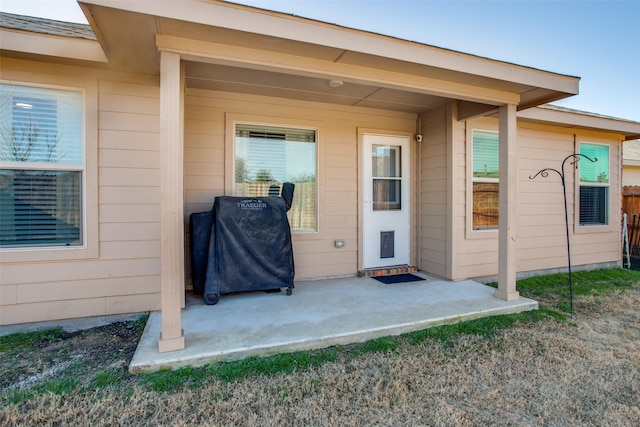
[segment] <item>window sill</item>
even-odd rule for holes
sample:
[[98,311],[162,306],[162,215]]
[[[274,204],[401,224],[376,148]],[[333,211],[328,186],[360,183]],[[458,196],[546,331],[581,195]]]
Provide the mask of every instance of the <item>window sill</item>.
[[0,260],[2,263],[25,262],[50,261],[89,259],[98,257],[98,247],[77,246],[75,247],[48,247],[26,248],[10,248],[0,249]]
[[466,233],[466,240],[487,239],[497,239],[498,237],[499,231],[496,227],[496,229],[486,229],[482,230],[478,229],[472,229]]
[[614,227],[610,224],[604,225],[579,225],[579,224],[574,227],[574,233],[576,234],[601,233],[610,232],[614,231]]

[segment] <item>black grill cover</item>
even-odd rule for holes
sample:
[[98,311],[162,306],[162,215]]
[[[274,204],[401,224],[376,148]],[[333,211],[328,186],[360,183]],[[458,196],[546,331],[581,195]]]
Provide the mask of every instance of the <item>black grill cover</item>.
[[190,216],[190,231],[191,253],[191,267],[193,290],[195,294],[202,294],[204,290],[204,285],[206,277],[207,260],[209,251],[210,237],[213,219],[213,211],[206,211],[208,212],[192,213]]
[[[208,304],[216,304],[221,294],[242,291],[265,290],[284,288],[293,288],[294,273],[294,265],[289,222],[286,216],[287,207],[283,198],[278,197],[252,198],[224,196],[215,198],[206,268],[206,279],[204,285],[204,301]],[[194,276],[194,289],[197,281]]]

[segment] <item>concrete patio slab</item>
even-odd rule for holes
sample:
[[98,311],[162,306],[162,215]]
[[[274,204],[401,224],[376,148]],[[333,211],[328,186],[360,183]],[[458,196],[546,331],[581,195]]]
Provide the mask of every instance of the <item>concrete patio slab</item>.
[[493,297],[495,289],[471,280],[454,282],[431,278],[419,271],[417,274],[427,280],[387,285],[370,278],[359,277],[296,282],[293,294],[256,292],[223,295],[219,303],[213,306],[205,305],[200,297],[188,296],[182,319],[186,346],[183,350],[161,353],[157,350],[161,329],[160,312],[152,312],[129,368],[131,372],[143,372],[206,364],[214,361],[240,359],[245,357],[320,348],[364,341],[383,336],[394,335],[477,318],[532,310],[538,307],[537,301],[523,298],[513,301],[504,301]]

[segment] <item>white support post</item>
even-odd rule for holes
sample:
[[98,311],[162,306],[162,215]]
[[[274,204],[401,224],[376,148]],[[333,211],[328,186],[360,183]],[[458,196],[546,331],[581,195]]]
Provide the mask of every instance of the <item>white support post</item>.
[[495,297],[509,301],[519,299],[519,294],[516,289],[516,207],[517,185],[517,136],[516,105],[508,104],[499,107],[499,249],[499,263],[498,288],[495,293]]
[[184,281],[184,230],[183,207],[183,132],[181,70],[180,54],[160,51],[160,128],[161,208],[161,319],[162,327],[158,351],[163,352],[185,349],[185,342],[181,322],[181,309],[183,297]]

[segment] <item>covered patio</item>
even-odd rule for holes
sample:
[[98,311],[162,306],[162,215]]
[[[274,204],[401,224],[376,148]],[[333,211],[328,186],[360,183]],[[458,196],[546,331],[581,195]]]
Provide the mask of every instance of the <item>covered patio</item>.
[[426,280],[386,285],[372,278],[357,277],[297,282],[293,294],[257,292],[224,295],[216,306],[206,306],[198,296],[188,295],[185,308],[181,311],[181,322],[184,327],[185,349],[168,352],[159,352],[157,339],[161,331],[161,312],[152,312],[129,368],[134,373],[186,366],[196,366],[218,361],[239,359],[251,356],[264,356],[277,353],[315,349],[360,342],[383,336],[397,335],[408,332],[485,317],[538,309],[538,302],[523,297],[509,301],[497,298],[493,288],[471,280],[455,282],[437,278],[418,272]]
[[[102,45],[119,47],[109,51],[109,66],[114,69],[159,77],[160,258],[160,312],[153,315],[132,369],[139,370],[168,365],[191,364],[217,357],[242,357],[250,354],[295,349],[363,339],[480,315],[486,311],[524,306],[516,289],[516,240],[517,112],[577,93],[578,78],[571,77],[269,11],[217,1],[186,1],[179,7],[146,2],[123,3],[110,0],[89,0],[80,2]],[[464,278],[456,270],[459,257],[454,248],[461,235],[454,184],[461,182],[460,168],[454,167],[454,145],[465,139],[460,122],[490,115],[498,117],[500,169],[498,248],[498,289],[483,288],[481,299],[460,286],[482,286],[471,282],[450,283],[429,281],[430,290],[414,291],[427,285],[402,285],[372,293],[373,279],[344,279],[316,284],[301,281],[291,299],[270,295],[245,295],[227,299],[213,309],[188,303],[183,310],[185,288],[185,221],[189,214],[210,205],[213,196],[234,194],[234,121],[240,120],[240,111],[249,122],[310,123],[332,139],[318,142],[318,204],[331,197],[332,206],[320,209],[317,230],[293,236],[307,251],[308,263],[296,262],[297,278],[338,277],[368,268],[363,262],[365,202],[363,177],[353,173],[364,169],[362,132],[380,131],[379,126],[411,136],[412,188],[405,199],[411,210],[408,226],[412,237],[405,242],[410,255],[408,264],[454,280]],[[216,153],[207,166],[197,165],[209,184],[196,183],[186,163],[205,149]],[[437,152],[419,144],[423,134],[436,140],[443,150]],[[349,235],[347,248],[339,256],[334,250],[333,240]],[[384,125],[377,120],[378,111],[395,116]],[[339,269],[326,269],[338,259],[351,261]],[[135,32],[123,43],[123,26]],[[273,118],[266,120],[264,108],[253,107],[260,100]],[[352,114],[353,123],[344,127],[344,114]],[[433,233],[422,235],[427,223]],[[210,170],[222,170],[213,180]],[[278,313],[263,319],[260,313]]]

